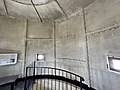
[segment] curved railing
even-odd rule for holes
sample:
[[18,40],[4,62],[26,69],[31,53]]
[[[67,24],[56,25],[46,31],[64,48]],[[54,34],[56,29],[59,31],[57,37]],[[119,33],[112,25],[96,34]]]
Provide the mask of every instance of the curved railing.
[[[57,68],[49,67],[40,67],[41,65],[40,66],[35,62],[31,64],[27,67],[26,68],[26,77],[20,78],[16,78],[15,76],[14,80],[10,81],[8,80],[6,80],[10,82],[8,83],[9,82],[4,83],[6,84],[0,85],[0,90],[96,90],[90,87],[87,86],[89,85],[84,84],[84,78],[80,76],[79,75],[66,70],[61,69]],[[5,81],[7,78],[8,77],[5,77]],[[44,66],[43,63],[42,65]],[[14,77],[13,75],[12,77]]]
[[[24,90],[30,90],[28,89],[30,85],[33,81],[40,79],[39,80],[43,79],[44,81],[45,79],[48,80],[48,83],[50,79],[52,80],[56,80],[54,81],[58,80],[59,82],[62,81],[67,82],[66,85],[66,87],[68,83],[73,85],[76,86],[76,90],[77,90],[78,86],[80,90],[84,89],[85,90],[95,90],[91,88],[90,88],[85,84],[83,83],[84,79],[84,78],[80,76],[69,71],[57,68],[47,67],[39,67],[35,65],[35,61],[32,66],[30,66],[26,67],[26,75],[25,86]],[[64,90],[68,90],[70,89],[66,89]],[[30,81],[31,78],[31,83]],[[56,83],[55,86],[56,88]]]

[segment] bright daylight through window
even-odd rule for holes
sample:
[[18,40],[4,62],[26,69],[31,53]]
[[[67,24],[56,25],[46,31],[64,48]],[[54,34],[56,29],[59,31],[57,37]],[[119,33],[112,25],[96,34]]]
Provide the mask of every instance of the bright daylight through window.
[[110,71],[120,73],[120,58],[116,57],[108,57],[108,68]]
[[44,60],[45,60],[45,58],[44,54],[37,54],[37,61]]

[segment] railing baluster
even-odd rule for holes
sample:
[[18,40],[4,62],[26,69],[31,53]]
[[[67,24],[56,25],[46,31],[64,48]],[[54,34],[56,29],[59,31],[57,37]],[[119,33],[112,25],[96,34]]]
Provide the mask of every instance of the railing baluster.
[[44,80],[44,90],[45,90],[45,78]]
[[[52,90],[52,88],[53,82],[52,84],[53,80],[52,78],[51,80],[51,90]],[[51,69],[52,71],[51,70],[51,75],[53,75],[53,69]]]
[[[55,90],[56,90],[56,78],[55,80]],[[56,67],[55,69],[55,77],[56,75]]]
[[[40,90],[42,90],[42,78],[40,81]],[[42,74],[42,67],[41,69],[41,76]]]
[[25,79],[24,90],[26,90],[27,80],[28,68],[26,66],[26,75]]
[[[38,78],[36,81],[36,90],[38,89]],[[38,69],[39,71],[38,67],[37,70],[36,74],[38,75]]]
[[[49,90],[49,77],[48,79],[48,90]],[[48,76],[49,74],[49,67],[48,69]]]
[[46,68],[44,68],[44,76],[46,72]]
[[40,90],[41,90],[42,86],[42,78],[40,81]]
[[[60,90],[60,79],[59,81],[59,90]],[[60,69],[59,71],[59,77],[60,75]]]
[[34,65],[33,76],[35,76],[35,62],[34,60]]
[[14,83],[11,83],[11,90],[14,90]]
[[42,74],[42,67],[41,69],[41,76]]
[[[72,79],[72,74],[70,74],[70,79]],[[72,90],[72,84],[70,85],[71,89]]]
[[[45,90],[45,78],[44,80],[44,90]],[[46,68],[44,68],[44,76],[45,74]]]
[[[62,80],[62,90],[64,90],[64,82]],[[64,72],[62,70],[62,75],[64,78]]]
[[38,78],[36,81],[36,90],[38,90]]
[[[75,79],[77,82],[77,76],[75,74]],[[76,90],[77,90],[77,84],[76,86]]]
[[31,68],[29,68],[29,77],[31,74]]
[[[68,90],[68,83],[66,81],[66,90]],[[66,73],[66,79],[68,76],[66,71]]]
[[38,89],[36,90],[40,90],[41,88],[41,81],[42,80],[38,79]]
[[80,90],[82,90],[82,78],[80,76],[80,82],[81,82],[80,86]]

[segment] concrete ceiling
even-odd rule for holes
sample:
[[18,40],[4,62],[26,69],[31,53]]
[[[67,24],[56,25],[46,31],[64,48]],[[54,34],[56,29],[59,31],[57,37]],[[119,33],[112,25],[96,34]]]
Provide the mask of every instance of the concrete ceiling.
[[0,14],[4,15],[8,15],[13,17],[20,18],[31,19],[43,21],[51,20],[55,20],[57,19],[70,17],[71,15],[80,11],[83,7],[86,7],[95,1],[93,0],[0,0]]

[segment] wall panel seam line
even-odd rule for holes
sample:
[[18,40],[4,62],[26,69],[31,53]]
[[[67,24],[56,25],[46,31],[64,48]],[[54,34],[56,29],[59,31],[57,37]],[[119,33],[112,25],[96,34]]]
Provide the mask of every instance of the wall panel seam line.
[[25,49],[24,62],[24,74],[25,76],[26,64],[26,60],[27,48],[27,42],[28,30],[28,20],[26,20],[26,30],[25,43]]
[[43,21],[41,15],[39,13],[32,0],[31,1],[31,2],[33,6],[33,7],[35,10],[41,22]]
[[34,40],[41,39],[45,39],[48,40],[46,39],[50,40],[48,39],[52,40],[54,38],[27,38],[27,40]]
[[7,14],[8,15],[9,15],[6,3],[6,0],[3,0],[5,9]]
[[66,18],[68,18],[68,17],[65,11],[57,0],[55,0],[58,5],[64,14],[65,14]]
[[87,33],[86,29],[87,30],[86,24],[85,11],[83,7],[83,17],[84,27],[85,33],[86,45],[86,50],[87,62],[88,69],[89,81],[90,87],[91,85],[91,77],[90,64],[89,51],[88,47],[89,49],[88,44],[88,39],[86,33]]
[[111,30],[115,28],[119,28],[120,26],[120,25],[118,25],[107,29],[106,28],[101,30],[91,32],[84,34],[86,35],[90,35],[98,33],[105,32],[109,30]]
[[55,63],[54,67],[56,68],[56,22],[54,20],[54,55]]

